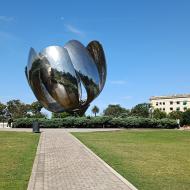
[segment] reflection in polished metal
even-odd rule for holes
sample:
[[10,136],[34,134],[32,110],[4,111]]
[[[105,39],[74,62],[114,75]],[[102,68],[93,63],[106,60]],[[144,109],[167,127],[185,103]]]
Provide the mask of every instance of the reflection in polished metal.
[[[61,112],[66,111],[72,113],[76,113],[80,115],[84,114],[87,109],[92,101],[97,97],[102,90],[105,84],[106,76],[106,62],[104,52],[102,47],[100,43],[96,41],[93,41],[88,44],[87,47],[83,46],[79,41],[73,40],[67,43],[64,47],[56,46],[50,46],[46,48],[39,53],[36,53],[32,47],[29,53],[28,64],[25,71],[28,82],[36,97],[40,101],[44,107],[50,111],[55,112]],[[85,93],[87,97],[83,99]]]

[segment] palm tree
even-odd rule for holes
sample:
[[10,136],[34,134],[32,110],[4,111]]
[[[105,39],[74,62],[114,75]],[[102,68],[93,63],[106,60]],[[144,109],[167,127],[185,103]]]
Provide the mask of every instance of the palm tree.
[[96,114],[99,113],[99,108],[96,106],[95,105],[92,109],[92,112],[95,116],[96,118]]

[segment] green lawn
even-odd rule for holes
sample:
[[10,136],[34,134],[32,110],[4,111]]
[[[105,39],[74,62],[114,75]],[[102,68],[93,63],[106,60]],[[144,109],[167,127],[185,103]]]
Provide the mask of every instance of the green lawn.
[[144,131],[130,131],[124,130],[126,131],[82,133],[72,133],[80,140],[98,155],[123,176],[133,184],[140,190],[190,190],[190,132],[184,131],[166,130]]
[[26,190],[31,172],[32,167],[35,156],[37,146],[39,138],[39,134],[28,133],[20,132],[0,132],[0,190]]

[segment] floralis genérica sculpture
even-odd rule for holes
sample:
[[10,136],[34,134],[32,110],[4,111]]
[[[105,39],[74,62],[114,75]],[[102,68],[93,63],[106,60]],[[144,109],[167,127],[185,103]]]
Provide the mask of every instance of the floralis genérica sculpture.
[[[70,40],[64,47],[58,46],[51,46],[47,47],[38,53],[32,48],[30,49],[27,66],[25,70],[26,76],[29,84],[36,97],[41,104],[48,110],[52,112],[59,113],[65,111],[71,113],[75,113],[79,115],[83,115],[89,106],[92,101],[99,95],[103,88],[105,84],[107,71],[106,67],[106,63],[104,51],[101,44],[97,41],[91,41],[86,47],[78,41],[74,40]],[[84,99],[84,94],[86,95]]]

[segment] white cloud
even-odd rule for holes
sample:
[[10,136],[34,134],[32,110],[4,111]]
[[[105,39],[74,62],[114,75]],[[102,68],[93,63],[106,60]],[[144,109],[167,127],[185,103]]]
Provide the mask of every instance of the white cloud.
[[111,84],[118,85],[123,85],[127,83],[125,80],[114,80],[110,82]]
[[77,35],[82,36],[84,36],[85,35],[83,31],[80,30],[74,26],[69,24],[65,24],[65,28],[70,32]]
[[10,22],[14,20],[14,18],[13,17],[5,16],[0,16],[0,22]]

